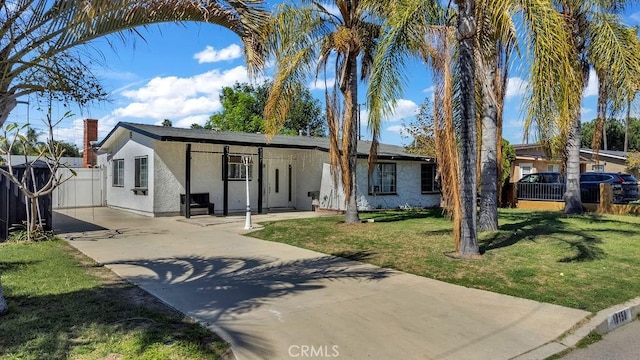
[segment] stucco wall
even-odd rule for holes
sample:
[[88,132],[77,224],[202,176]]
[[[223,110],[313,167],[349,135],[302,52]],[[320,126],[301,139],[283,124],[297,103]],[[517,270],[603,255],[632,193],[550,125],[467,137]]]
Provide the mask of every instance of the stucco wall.
[[[369,195],[368,188],[369,184],[367,163],[367,159],[358,159],[357,174],[357,201],[359,210],[390,209],[402,207],[435,207],[440,205],[441,198],[439,193],[421,194],[421,163],[409,161],[383,161],[396,164],[396,172],[397,190],[395,195]],[[320,196],[320,207],[326,209],[345,210],[344,194],[339,181],[336,189],[334,182],[330,173],[328,164],[324,164],[322,178],[322,188]]]
[[[107,205],[154,216],[177,215],[180,209],[179,196],[185,192],[185,171],[186,143],[155,141],[138,134],[122,131],[109,154],[100,154],[99,163],[107,166]],[[322,151],[273,148],[264,147],[263,190],[263,209],[288,207],[303,210],[312,210],[312,194],[320,191],[323,186],[334,186],[328,171],[328,154]],[[359,209],[364,210],[404,207],[431,207],[440,205],[440,194],[420,194],[420,162],[396,161],[397,183],[397,195],[371,195],[367,193],[368,188],[367,159],[359,159],[358,164],[358,175],[357,188]],[[216,215],[223,213],[224,189],[222,171],[223,145],[205,144],[192,144],[191,171],[191,193],[209,193],[210,202],[214,203]],[[230,146],[230,155],[253,154],[252,178],[249,184],[251,208],[256,212],[258,207],[258,147]],[[131,190],[134,186],[134,157],[148,155],[149,178],[147,195],[136,195]],[[230,213],[243,213],[246,208],[246,184],[244,180],[228,182],[228,208]],[[125,159],[125,187],[113,187],[113,159]],[[344,209],[344,197],[339,186],[331,191],[336,198],[328,205],[326,201],[320,206],[325,208]],[[275,193],[274,169],[279,169],[279,191]],[[288,195],[289,178],[289,164],[291,168],[291,199]],[[323,166],[326,172],[323,176]]]
[[320,151],[310,150],[300,150],[297,155],[295,169],[296,185],[296,209],[303,210],[312,210],[312,199],[311,192],[319,193],[321,186],[323,164],[329,161],[328,153]]
[[[158,189],[155,198],[155,213],[160,214],[168,214],[179,213],[180,208],[179,201],[179,196],[185,192],[185,173],[186,143],[168,142],[156,142],[156,164],[155,179]],[[225,146],[209,144],[193,144],[191,160],[191,193],[209,193],[209,199],[215,206],[215,214],[223,213],[224,185],[222,177],[222,153]],[[246,181],[229,181],[229,212],[241,212],[246,210]],[[253,155],[253,176],[249,183],[250,195],[251,210],[257,211],[258,187],[258,155]],[[230,154],[257,154],[257,148],[230,146]]]
[[[292,202],[279,203],[279,207],[288,207],[304,210],[311,210],[311,198],[307,195],[311,191],[319,191],[321,165],[324,157],[322,152],[309,150],[304,151],[264,147],[263,156],[264,163],[263,176],[263,207],[264,211],[273,206],[274,184],[269,184],[273,177],[271,173],[277,167],[280,172],[280,193],[287,191],[288,164],[292,164]],[[156,214],[171,214],[179,212],[179,195],[184,193],[185,179],[185,165],[186,143],[156,142],[155,169],[155,180],[156,186],[154,210]],[[215,213],[222,213],[224,200],[222,172],[222,159],[223,145],[203,144],[192,144],[191,193],[209,192],[210,202],[215,203]],[[252,211],[258,211],[258,147],[230,146],[230,155],[253,154],[252,177],[250,184],[250,200]],[[234,213],[246,211],[246,181],[231,181],[229,183],[229,212]]]
[[[122,132],[118,137],[116,145],[111,150],[109,154],[99,155],[99,163],[102,164],[106,160],[107,167],[106,182],[107,197],[106,198],[107,205],[130,210],[140,213],[149,215],[153,214],[154,183],[151,179],[151,176],[154,172],[154,161],[153,142],[149,138],[134,132]],[[135,184],[134,159],[139,156],[147,156],[148,172],[149,178],[147,195],[140,194],[136,195],[132,190]],[[124,159],[124,187],[113,186],[113,159]]]

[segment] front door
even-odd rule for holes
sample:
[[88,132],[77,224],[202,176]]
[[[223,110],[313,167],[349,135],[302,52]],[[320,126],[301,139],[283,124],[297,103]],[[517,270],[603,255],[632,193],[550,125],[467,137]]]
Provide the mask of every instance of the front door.
[[292,163],[288,160],[269,160],[266,168],[268,181],[266,189],[268,193],[267,196],[267,205],[269,209],[278,208],[288,208],[293,207],[294,202],[293,183],[293,172]]

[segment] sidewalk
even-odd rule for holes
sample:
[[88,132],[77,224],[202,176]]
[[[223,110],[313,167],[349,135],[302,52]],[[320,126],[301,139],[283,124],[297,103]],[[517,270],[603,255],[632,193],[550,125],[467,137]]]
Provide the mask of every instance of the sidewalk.
[[[105,208],[63,210],[55,215],[54,227],[78,249],[182,312],[201,322],[230,342],[237,359],[279,359],[309,357],[336,357],[348,359],[512,359],[551,342],[591,314],[583,311],[467,288],[326,255],[303,249],[242,236],[243,221],[202,224],[213,219],[209,217],[179,218],[150,218]],[[288,216],[306,216],[314,213],[292,213]]]

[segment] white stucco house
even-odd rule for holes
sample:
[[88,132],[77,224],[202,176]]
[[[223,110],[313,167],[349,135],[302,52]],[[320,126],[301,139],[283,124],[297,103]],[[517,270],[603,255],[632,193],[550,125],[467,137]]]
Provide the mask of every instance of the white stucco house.
[[[242,157],[250,157],[252,161],[248,171],[251,209],[256,212],[280,209],[312,210],[314,206],[321,209],[344,210],[345,204],[341,184],[335,184],[329,168],[329,139],[300,136],[274,136],[270,138],[263,134],[251,134],[200,129],[186,129],[120,122],[98,145],[98,165],[105,169],[106,205],[150,216],[167,216],[181,214],[181,194],[207,194],[211,207],[210,212],[222,215],[246,210],[246,173]],[[379,148],[378,163],[370,177],[367,170],[367,156],[371,142],[361,141],[358,146],[357,193],[359,210],[405,207],[432,207],[440,205],[440,195],[435,182],[435,159],[406,153],[402,147],[382,144]]]

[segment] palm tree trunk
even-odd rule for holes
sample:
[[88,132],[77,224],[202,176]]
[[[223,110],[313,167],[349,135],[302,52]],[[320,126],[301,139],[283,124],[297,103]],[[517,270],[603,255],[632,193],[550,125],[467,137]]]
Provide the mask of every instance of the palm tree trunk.
[[496,93],[494,83],[496,75],[496,67],[495,63],[496,59],[492,56],[486,62],[484,69],[487,83],[482,92],[482,131],[481,154],[481,181],[480,210],[478,226],[478,231],[494,231],[498,229],[497,196],[498,192],[497,159],[497,107],[491,95]]
[[348,155],[348,159],[349,175],[351,179],[349,183],[349,195],[346,210],[345,223],[359,223],[360,221],[357,204],[357,179],[356,174],[357,164],[358,126],[357,107],[358,99],[357,95],[358,91],[357,62],[357,53],[350,57],[351,65],[351,72],[349,76],[349,87],[350,97],[345,98],[351,103],[346,106],[348,113],[344,115],[350,119],[347,119],[350,128],[348,134],[342,134],[349,137],[349,144],[347,149]]
[[624,148],[624,152],[627,153],[628,149],[629,128],[630,116],[630,112],[631,98],[628,98],[627,101],[626,117],[625,122],[625,127]]
[[461,228],[461,238],[459,254],[463,256],[480,254],[477,239],[477,210],[476,206],[477,188],[477,176],[476,172],[477,152],[475,86],[474,37],[476,32],[475,9],[475,0],[457,0],[459,13],[457,25],[459,48],[459,59],[458,63],[460,77],[461,149],[461,170],[460,174],[462,207],[461,212],[462,223]]
[[565,206],[564,211],[565,214],[580,214],[583,212],[580,194],[580,143],[581,135],[580,112],[578,111],[573,121],[570,129],[566,146],[567,157],[566,170],[566,191],[564,195]]
[[3,294],[3,290],[1,280],[0,281],[0,315],[1,315],[5,314],[8,310],[8,305],[5,299]]

